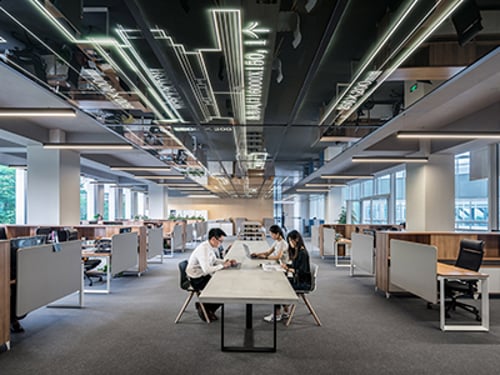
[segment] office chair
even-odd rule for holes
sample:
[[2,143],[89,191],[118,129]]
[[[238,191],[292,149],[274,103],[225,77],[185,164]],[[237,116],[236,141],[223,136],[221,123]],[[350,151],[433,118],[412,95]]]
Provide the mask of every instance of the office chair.
[[[311,264],[311,288],[308,290],[296,290],[297,296],[301,297],[315,321],[318,326],[322,326],[319,318],[307,297],[307,294],[314,292],[316,290],[317,282],[317,278],[319,266],[316,264]],[[291,309],[289,317],[286,323],[286,326],[289,326],[295,313],[296,308],[296,304],[294,304]]]
[[93,273],[93,270],[101,263],[101,259],[91,259],[85,258],[84,261],[84,275],[88,280],[89,282],[89,286],[93,286],[93,282],[92,277],[98,278],[99,282],[103,281],[102,275]]
[[[185,290],[189,293],[176,318],[174,323],[178,323],[178,322],[183,314],[192,298],[196,294],[198,297],[201,291],[193,288],[187,276],[186,270],[188,263],[187,259],[180,262],[178,266],[180,274],[180,285],[181,289]],[[207,323],[210,323],[210,319],[209,319],[203,303],[200,303],[200,307]]]
[[9,237],[7,237],[7,232],[5,227],[1,226],[0,229],[0,240],[5,240]]
[[[459,298],[465,297],[474,298],[477,292],[477,280],[467,280],[463,281],[457,280],[447,280],[445,284],[445,295],[450,298],[450,301],[446,303],[446,312],[448,316],[450,310],[454,310],[458,307],[475,314],[476,320],[481,321],[480,311],[474,306],[458,301]],[[480,240],[475,240],[463,239],[460,243],[460,249],[458,257],[454,266],[471,270],[477,272],[481,266],[484,253],[484,241]]]

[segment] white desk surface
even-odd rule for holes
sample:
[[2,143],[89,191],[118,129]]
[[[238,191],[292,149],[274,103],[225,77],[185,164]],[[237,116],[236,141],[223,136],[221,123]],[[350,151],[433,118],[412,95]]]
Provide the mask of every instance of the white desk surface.
[[242,264],[240,269],[225,269],[216,272],[202,292],[199,297],[201,302],[210,303],[233,303],[256,304],[285,304],[296,303],[298,300],[296,293],[290,284],[284,273],[280,271],[265,271],[259,266],[270,261],[261,259],[251,259],[246,256],[243,246],[245,242],[249,247],[251,252],[258,252],[266,250],[270,247],[266,241],[235,241],[226,257],[226,258],[235,259]]

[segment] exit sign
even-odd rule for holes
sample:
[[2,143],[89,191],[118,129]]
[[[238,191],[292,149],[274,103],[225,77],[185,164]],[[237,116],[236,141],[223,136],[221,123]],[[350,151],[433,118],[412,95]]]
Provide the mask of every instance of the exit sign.
[[412,93],[416,91],[418,87],[418,84],[416,83],[414,84],[410,87],[410,93]]

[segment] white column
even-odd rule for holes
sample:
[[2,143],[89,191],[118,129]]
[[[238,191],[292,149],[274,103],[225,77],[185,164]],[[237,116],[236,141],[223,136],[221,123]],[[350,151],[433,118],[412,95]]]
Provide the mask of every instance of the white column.
[[[332,187],[326,197],[325,223],[337,223],[342,207],[343,202],[342,199],[342,187]],[[348,219],[347,224],[351,221]]]
[[28,224],[53,225],[78,225],[80,221],[80,154],[70,150],[47,150],[38,145],[27,147],[28,172],[27,187]]
[[118,205],[117,194],[118,188],[115,188],[108,185],[108,190],[107,188],[108,196],[108,216],[110,221],[116,220],[117,216],[117,209]]
[[125,216],[123,210],[123,200],[124,202],[123,195],[123,189],[121,188],[116,188],[114,194],[114,202],[115,206],[113,211],[115,214],[114,219],[120,218],[121,219],[125,218]]
[[129,219],[132,218],[132,203],[131,201],[132,197],[131,190],[127,188],[123,190],[124,197],[125,203],[125,208],[124,217],[125,219]]
[[95,208],[95,192],[94,185],[89,183],[91,181],[87,181],[84,186],[85,189],[87,193],[87,220],[94,220],[94,217],[96,213]]
[[104,219],[104,185],[95,185],[94,192],[94,209],[95,215],[100,214]]
[[131,214],[129,218],[133,219],[134,217],[138,215],[138,194],[136,191],[132,191],[131,194]]
[[406,169],[406,230],[411,231],[454,231],[455,190],[454,167],[454,155],[431,155],[427,164],[407,164]]
[[152,219],[164,219],[168,218],[168,190],[165,186],[161,186],[156,184],[148,184],[149,196],[149,217]]

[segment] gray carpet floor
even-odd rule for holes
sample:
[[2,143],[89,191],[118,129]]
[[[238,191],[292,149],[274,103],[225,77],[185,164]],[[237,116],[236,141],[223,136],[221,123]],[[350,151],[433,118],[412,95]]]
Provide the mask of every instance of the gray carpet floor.
[[[186,292],[180,289],[177,267],[179,261],[188,257],[191,252],[187,251],[165,259],[163,264],[152,264],[142,276],[125,276],[112,279],[112,293],[108,295],[85,295],[85,307],[81,309],[58,309],[42,308],[30,313],[22,322],[26,332],[12,335],[10,351],[0,352],[0,375],[60,374],[260,374],[495,374],[499,372],[500,326],[500,299],[491,299],[491,329],[489,333],[465,332],[440,332],[439,327],[439,313],[437,307],[429,310],[423,300],[406,296],[393,296],[389,299],[374,290],[373,277],[350,277],[347,268],[334,268],[332,259],[321,259],[316,251],[312,251],[312,261],[319,264],[318,289],[309,297],[324,325],[317,327],[303,304],[298,305],[296,317],[290,327],[278,325],[278,351],[274,353],[226,353],[220,351],[220,322],[206,324],[200,321],[192,302],[179,323],[174,325],[175,317],[186,296]],[[245,315],[244,306],[232,305],[226,307],[226,341],[240,344]],[[255,340],[263,344],[271,344],[272,326],[260,318],[271,312],[272,307],[259,305],[254,308]],[[76,302],[77,296],[69,296],[62,303]],[[453,319],[463,319],[457,313]]]

